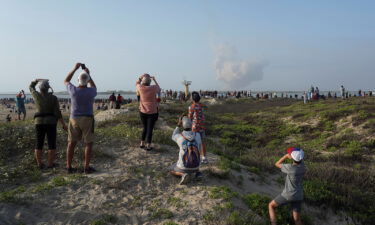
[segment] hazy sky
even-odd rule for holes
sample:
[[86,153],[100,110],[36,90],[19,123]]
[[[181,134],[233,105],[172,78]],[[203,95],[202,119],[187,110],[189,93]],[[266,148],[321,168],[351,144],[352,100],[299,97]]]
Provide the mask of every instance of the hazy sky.
[[64,90],[63,79],[77,61],[84,62],[91,70],[93,78],[101,91],[117,89],[126,90],[134,90],[135,79],[141,74],[146,72],[156,76],[162,88],[180,89],[183,78],[191,80],[193,89],[216,89],[236,88],[256,90],[305,90],[311,85],[319,86],[321,90],[336,89],[342,84],[351,90],[364,89],[375,89],[375,1],[324,0],[304,1],[263,1],[237,0],[233,1],[175,0],[124,1],[106,0],[43,0],[6,1],[0,0],[0,92],[8,92],[27,88],[31,80],[38,78],[49,78],[55,90]]

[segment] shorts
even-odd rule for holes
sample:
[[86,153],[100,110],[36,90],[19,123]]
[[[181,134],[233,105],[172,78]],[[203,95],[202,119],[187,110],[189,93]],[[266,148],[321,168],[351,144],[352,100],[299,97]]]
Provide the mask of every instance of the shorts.
[[206,138],[205,130],[202,130],[198,132],[195,132],[196,134],[199,133],[202,141],[204,139]]
[[25,107],[20,107],[18,108],[17,109],[18,115],[22,114],[26,114],[26,110]]
[[37,124],[35,125],[36,133],[36,149],[38,150],[42,150],[44,145],[45,136],[47,135],[48,147],[49,150],[55,150],[56,148],[56,129],[57,125],[55,124]]
[[290,204],[293,211],[297,212],[301,212],[301,210],[302,200],[296,201],[290,201],[285,198],[281,195],[278,195],[274,200],[279,206],[286,205],[286,204]]
[[79,142],[82,138],[85,144],[92,143],[94,140],[94,118],[92,117],[87,117],[81,116],[83,117],[72,118],[71,117],[69,121],[68,134],[68,141],[71,142]]
[[171,172],[172,171],[183,173],[194,173],[199,171],[199,169],[189,170],[182,169],[177,166],[177,164],[173,164],[170,168]]

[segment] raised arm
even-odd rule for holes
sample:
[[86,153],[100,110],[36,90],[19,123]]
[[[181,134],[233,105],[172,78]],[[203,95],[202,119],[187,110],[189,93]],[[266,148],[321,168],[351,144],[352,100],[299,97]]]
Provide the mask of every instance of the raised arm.
[[160,87],[156,80],[155,77],[156,76],[151,76],[150,78],[155,82],[156,86],[158,86],[160,90]]
[[90,73],[89,69],[86,67],[84,70],[88,75],[89,73],[90,79],[88,83],[90,84],[90,87],[92,87],[96,88],[96,85],[91,76]]
[[64,81],[64,84],[67,85],[69,84],[75,72],[80,68],[81,64],[82,63],[76,63],[76,64],[71,72],[70,71]]
[[275,164],[276,167],[281,168],[281,164],[284,163],[282,162],[289,158],[290,160],[291,156],[290,154],[287,154],[285,155],[278,160]]

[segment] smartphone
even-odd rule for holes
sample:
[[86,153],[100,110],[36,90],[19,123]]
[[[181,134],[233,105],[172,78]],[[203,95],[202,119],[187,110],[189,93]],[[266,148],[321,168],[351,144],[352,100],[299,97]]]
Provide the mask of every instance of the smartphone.
[[81,64],[81,67],[84,71],[86,68],[85,64]]

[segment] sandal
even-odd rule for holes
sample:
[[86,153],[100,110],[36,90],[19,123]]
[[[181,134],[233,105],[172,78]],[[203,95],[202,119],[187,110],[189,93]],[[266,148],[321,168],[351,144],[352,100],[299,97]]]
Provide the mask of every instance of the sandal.
[[145,145],[140,145],[139,148],[144,149],[145,147]]

